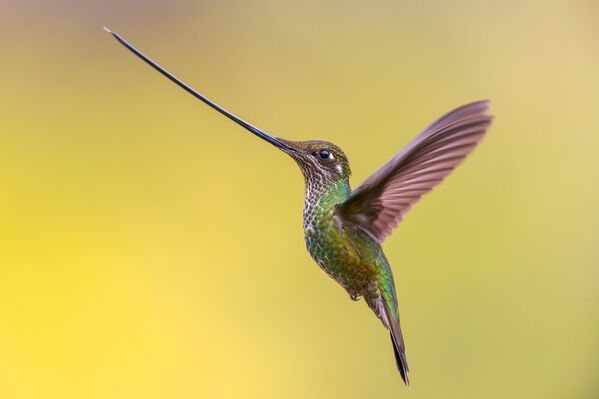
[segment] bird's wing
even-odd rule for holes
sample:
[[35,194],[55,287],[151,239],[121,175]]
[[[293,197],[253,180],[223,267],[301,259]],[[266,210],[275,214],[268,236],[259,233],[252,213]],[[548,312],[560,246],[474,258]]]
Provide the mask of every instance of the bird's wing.
[[383,242],[400,222],[413,205],[417,203],[424,194],[430,191],[446,177],[475,147],[484,135],[492,120],[492,116],[486,114],[489,107],[489,101],[478,101],[461,106],[440,117],[390,160],[355,189],[347,200],[336,207],[336,213],[341,220],[364,231],[379,243]]

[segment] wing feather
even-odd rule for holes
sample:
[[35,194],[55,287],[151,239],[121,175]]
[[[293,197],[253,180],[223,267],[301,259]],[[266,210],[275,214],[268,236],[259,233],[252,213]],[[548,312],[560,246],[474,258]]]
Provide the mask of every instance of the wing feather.
[[381,244],[401,222],[411,207],[417,203],[423,195],[430,191],[455,169],[476,146],[484,136],[492,120],[492,116],[486,114],[489,107],[489,101],[478,101],[461,106],[440,117],[390,160],[355,189],[349,199],[338,206],[336,211],[343,221],[362,229]]

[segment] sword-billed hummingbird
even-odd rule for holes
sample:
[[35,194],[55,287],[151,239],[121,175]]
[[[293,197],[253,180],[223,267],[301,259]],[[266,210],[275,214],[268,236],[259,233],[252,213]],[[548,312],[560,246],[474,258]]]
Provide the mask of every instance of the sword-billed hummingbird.
[[415,203],[443,180],[476,146],[485,134],[493,118],[487,114],[489,101],[473,102],[454,109],[435,121],[398,153],[354,190],[349,186],[350,169],[348,159],[339,147],[329,142],[317,140],[305,141],[292,141],[273,136],[229,112],[193,89],[157,64],[117,34],[105,28],[122,44],[159,72],[200,100],[290,156],[300,167],[305,183],[305,198],[303,214],[303,225],[307,250],[315,262],[347,291],[352,300],[363,298],[390,333],[398,370],[404,382],[409,384],[404,341],[400,327],[398,307],[393,275],[381,245]]

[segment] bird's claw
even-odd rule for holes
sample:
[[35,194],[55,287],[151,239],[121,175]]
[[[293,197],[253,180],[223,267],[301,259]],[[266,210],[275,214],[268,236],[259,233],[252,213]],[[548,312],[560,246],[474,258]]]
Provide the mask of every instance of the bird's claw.
[[360,298],[360,294],[356,292],[349,292],[350,299],[354,301],[358,301]]

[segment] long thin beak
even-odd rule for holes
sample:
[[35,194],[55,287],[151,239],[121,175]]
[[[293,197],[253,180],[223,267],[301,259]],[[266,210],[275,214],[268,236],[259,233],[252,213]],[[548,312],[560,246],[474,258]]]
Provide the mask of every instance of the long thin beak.
[[278,138],[265,132],[242,119],[223,108],[192,88],[163,68],[128,42],[118,34],[105,27],[104,30],[111,34],[123,45],[144,61],[163,75],[172,81],[183,89],[209,106],[245,128],[257,136],[281,149],[291,150],[293,149]]

